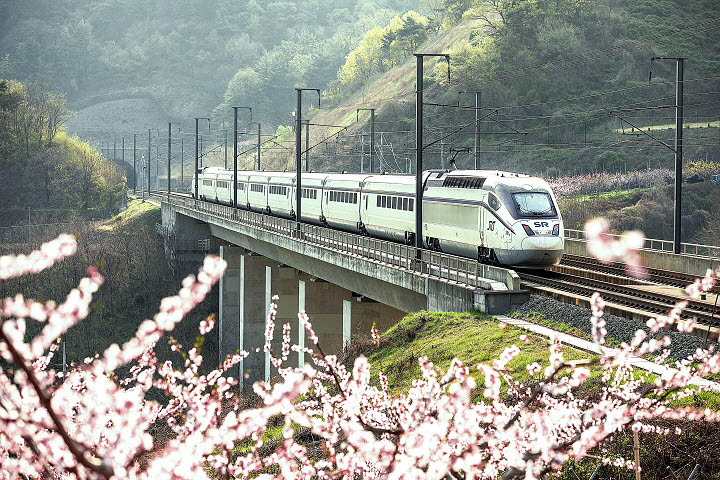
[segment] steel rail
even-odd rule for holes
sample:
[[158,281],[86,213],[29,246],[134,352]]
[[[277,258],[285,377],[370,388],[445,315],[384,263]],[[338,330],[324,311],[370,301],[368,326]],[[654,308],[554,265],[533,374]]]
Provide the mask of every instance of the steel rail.
[[549,288],[589,298],[596,292],[600,294],[606,302],[611,302],[621,306],[644,311],[653,314],[666,314],[679,301],[688,300],[689,304],[682,314],[683,318],[694,318],[713,327],[720,326],[720,322],[712,316],[713,306],[708,303],[661,293],[641,290],[635,288],[631,285],[619,285],[615,283],[566,274],[559,274],[555,272],[546,272],[546,274],[533,274],[525,272],[518,272],[521,278],[521,284],[528,288],[544,293]]

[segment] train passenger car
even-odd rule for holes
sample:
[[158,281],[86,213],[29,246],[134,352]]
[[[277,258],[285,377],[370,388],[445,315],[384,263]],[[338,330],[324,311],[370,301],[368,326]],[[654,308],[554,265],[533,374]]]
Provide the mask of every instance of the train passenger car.
[[[215,201],[215,187],[216,173],[215,169],[211,170],[205,168],[198,177],[199,178],[198,187],[198,197],[202,200],[211,201]],[[194,193],[195,182],[193,178],[191,189]]]
[[363,184],[360,214],[361,222],[364,229],[369,235],[398,242],[410,244],[414,243],[415,219],[415,176],[385,175],[374,175],[366,179]]
[[267,211],[272,214],[284,218],[291,218],[294,214],[293,207],[294,203],[293,199],[295,178],[295,173],[279,172],[269,172],[268,175]]
[[227,171],[223,171],[216,174],[215,183],[215,198],[217,203],[232,206],[232,197],[233,193],[232,184],[232,173],[228,173]]
[[[250,208],[248,200],[249,182],[249,175],[244,171],[238,171],[237,178],[237,202],[238,208],[246,209],[249,210]],[[235,194],[232,191],[231,195]]]
[[322,208],[326,224],[333,228],[356,233],[362,233],[362,229],[359,210],[360,206],[361,186],[369,175],[355,174],[336,174],[327,176],[324,186],[324,195]]
[[268,213],[268,183],[269,175],[264,172],[247,172],[248,180],[248,191],[247,198],[248,208],[253,211],[261,213]]
[[[323,190],[328,174],[322,173],[303,173],[301,178],[302,186],[302,221],[317,225],[325,225],[325,218],[323,214]],[[292,199],[293,211],[293,217],[295,214],[295,191],[293,191]]]

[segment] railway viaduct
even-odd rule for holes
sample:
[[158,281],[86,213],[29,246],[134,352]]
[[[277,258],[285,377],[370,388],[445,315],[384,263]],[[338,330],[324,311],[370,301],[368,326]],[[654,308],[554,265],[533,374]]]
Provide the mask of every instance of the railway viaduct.
[[[220,283],[219,320],[219,359],[239,350],[249,350],[252,354],[230,373],[234,378],[247,373],[246,387],[258,380],[268,380],[273,374],[267,353],[254,351],[264,344],[264,334],[272,296],[278,295],[276,325],[291,323],[291,343],[303,346],[307,340],[297,317],[298,310],[307,313],[326,353],[338,354],[354,336],[369,336],[373,323],[381,331],[398,321],[405,313],[423,310],[434,311],[464,311],[475,309],[488,313],[504,313],[528,299],[528,293],[520,290],[520,279],[514,271],[482,264],[472,260],[338,231],[200,201],[178,194],[156,194],[152,196],[162,204],[162,224],[157,227],[164,237],[166,253],[174,266],[184,270],[194,270],[207,251],[217,252],[228,262],[228,269]],[[301,366],[305,360],[302,354],[292,352],[289,360],[292,366]],[[274,334],[273,351],[278,353],[282,339],[280,327]]]

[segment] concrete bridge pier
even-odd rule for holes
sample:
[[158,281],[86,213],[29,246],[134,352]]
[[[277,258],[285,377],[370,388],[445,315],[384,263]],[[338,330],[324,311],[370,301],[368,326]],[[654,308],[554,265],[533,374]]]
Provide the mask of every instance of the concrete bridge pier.
[[266,318],[269,302],[266,302],[266,283],[267,269],[278,263],[265,257],[253,254],[242,248],[231,246],[220,246],[220,255],[228,264],[226,274],[220,279],[219,320],[217,328],[219,337],[219,363],[223,362],[227,356],[241,350],[249,351],[249,356],[228,372],[229,377],[240,378],[246,373],[249,377],[243,381],[245,388],[258,381],[265,379],[265,354],[263,350]]
[[[293,268],[276,263],[266,266],[264,299],[265,305],[265,327],[270,313],[270,305],[272,301],[272,297],[277,295],[276,306],[275,325],[271,347],[273,356],[277,358],[282,355],[283,327],[286,323],[290,325],[290,346],[298,342],[298,307],[300,294],[298,281],[302,274]],[[266,351],[264,361],[264,380],[268,381],[277,374],[276,368],[271,364],[270,353]],[[291,351],[282,366],[287,367],[297,367],[297,354]],[[263,337],[260,346],[264,345],[265,340],[263,328]]]
[[406,315],[406,313],[384,304],[362,297],[355,297],[350,300],[343,300],[343,342],[345,346],[354,339],[371,340],[371,329],[374,323],[376,328],[381,334],[397,323]]
[[[345,344],[344,331],[344,302],[352,299],[352,292],[341,287],[314,277],[299,280],[299,311],[305,311],[321,346],[326,355],[337,355],[341,353]],[[299,345],[307,347],[317,352],[317,350],[307,337],[303,329]],[[298,360],[298,366],[309,360],[301,354]],[[302,328],[298,321],[298,328]]]
[[[298,312],[305,311],[326,354],[338,355],[354,336],[369,339],[372,325],[382,332],[404,317],[404,312],[383,304],[354,296],[351,291],[307,274],[240,247],[220,246],[220,255],[228,264],[226,272],[220,283],[218,335],[219,339],[219,363],[223,362],[227,356],[242,350],[248,351],[250,355],[228,371],[228,375],[237,378],[249,377],[243,380],[243,388],[249,388],[257,381],[269,381],[278,373],[270,359],[270,354],[263,350],[268,317],[273,296],[278,295],[273,339],[271,343],[272,352],[275,357],[282,356],[283,324],[289,324],[291,343],[317,350],[310,341],[298,317]],[[311,360],[304,354],[291,351],[284,366],[297,367]]]

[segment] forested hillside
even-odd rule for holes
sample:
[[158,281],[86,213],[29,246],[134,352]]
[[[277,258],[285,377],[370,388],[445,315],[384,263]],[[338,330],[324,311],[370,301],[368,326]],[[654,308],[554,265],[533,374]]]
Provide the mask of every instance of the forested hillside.
[[[233,106],[250,106],[264,133],[280,133],[263,147],[266,168],[288,168],[294,160],[292,130],[295,86],[315,87],[323,90],[323,109],[305,110],[311,118],[311,169],[360,171],[360,159],[369,166],[369,115],[356,116],[356,108],[377,108],[376,154],[383,170],[407,172],[414,156],[415,51],[450,53],[450,79],[444,62],[428,61],[426,67],[426,151],[427,167],[448,166],[453,158],[460,167],[503,168],[545,175],[671,167],[673,153],[660,142],[673,139],[675,63],[670,60],[651,62],[651,56],[685,56],[686,159],[719,161],[720,120],[717,116],[720,86],[720,15],[713,0],[370,0],[235,2],[107,0],[102,2],[36,0],[10,5],[0,27],[0,76],[43,81],[65,94],[78,113],[70,128],[100,143],[155,128],[165,131],[168,120],[182,122],[181,132],[191,132],[193,116],[212,116],[205,164],[223,165],[223,150],[216,142],[224,142]],[[475,99],[473,91],[481,91],[479,156],[473,155]],[[254,149],[248,148],[239,165],[252,166]],[[653,127],[649,136],[638,132],[637,127]],[[256,137],[241,138],[252,145]],[[306,107],[317,105],[309,98]]]
[[156,97],[171,114],[186,117],[206,113],[221,102],[229,81],[247,83],[246,79],[259,78],[262,83],[260,90],[246,84],[252,102],[264,107],[266,118],[282,123],[289,109],[276,103],[265,104],[253,96],[258,95],[272,99],[280,88],[289,91],[298,83],[326,83],[332,79],[345,56],[368,29],[386,22],[393,16],[417,5],[417,0],[328,0],[271,1],[137,0],[101,1],[79,0],[30,0],[12,3],[4,8],[0,26],[0,77],[40,80],[66,93],[72,106],[79,108],[101,100],[121,99],[142,94]]
[[[715,1],[640,0],[600,0],[594,1],[560,0],[519,1],[503,0],[446,0],[438,35],[431,34],[416,50],[451,54],[450,80],[445,62],[426,61],[426,144],[434,143],[425,149],[429,167],[448,166],[454,150],[473,147],[475,95],[466,92],[481,91],[480,168],[504,168],[546,175],[672,166],[672,152],[657,140],[672,142],[674,125],[674,97],[675,61],[650,62],[653,56],[685,57],[685,89],[686,159],[718,159],[719,128],[717,108],[720,97],[720,18]],[[379,132],[384,133],[375,153],[384,158],[383,169],[403,171],[414,156],[415,60],[407,52],[400,63],[388,55],[393,35],[371,30],[347,59],[330,89],[336,108],[316,113],[315,124],[354,124],[356,107],[378,107]],[[340,163],[344,169],[358,169],[361,152],[369,152],[367,115],[359,126],[351,125],[326,156],[321,149],[315,155],[319,169]],[[468,150],[454,154],[460,167],[474,166],[475,158]],[[653,127],[652,139],[633,127]],[[652,82],[647,81],[652,67]]]
[[75,137],[68,137],[62,129],[63,122],[69,114],[63,97],[44,90],[36,85],[0,79],[0,183],[3,187],[0,191],[0,225],[13,225],[19,222],[32,223],[64,222],[76,219],[104,218],[117,211],[125,196],[125,173],[121,167],[110,162],[88,144]]

